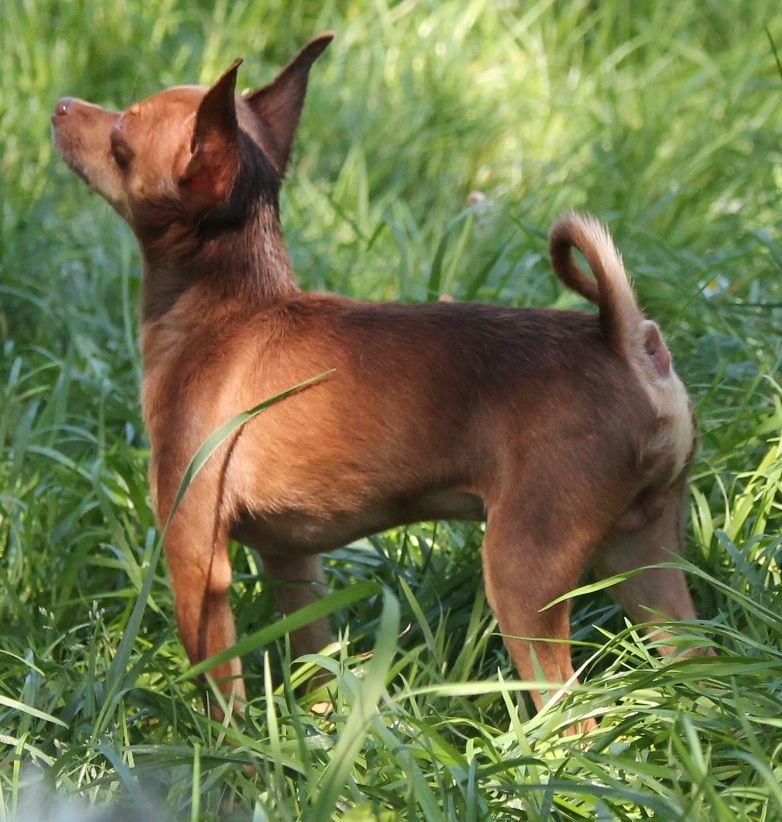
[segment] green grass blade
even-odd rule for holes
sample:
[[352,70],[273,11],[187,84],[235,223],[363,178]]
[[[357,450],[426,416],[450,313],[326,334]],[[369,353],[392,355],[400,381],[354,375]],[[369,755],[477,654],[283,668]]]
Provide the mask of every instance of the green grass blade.
[[377,704],[385,688],[386,677],[395,653],[400,614],[398,602],[389,591],[383,593],[383,607],[372,660],[355,696],[350,715],[321,781],[319,793],[314,803],[303,817],[308,820],[321,820],[330,819],[340,793],[349,775],[377,709]]

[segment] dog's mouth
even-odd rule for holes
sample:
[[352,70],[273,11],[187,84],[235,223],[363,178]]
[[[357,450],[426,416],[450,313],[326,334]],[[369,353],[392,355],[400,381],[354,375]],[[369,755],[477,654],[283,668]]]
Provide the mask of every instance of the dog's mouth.
[[88,188],[99,195],[111,205],[128,223],[131,219],[122,189],[107,159],[98,156],[98,163],[92,162],[96,157],[96,153],[86,146],[78,133],[72,134],[65,132],[59,124],[55,122],[52,127],[52,136],[55,149],[73,173],[86,184]]
[[84,149],[78,136],[74,137],[63,133],[62,129],[58,128],[58,124],[53,116],[52,121],[52,135],[54,147],[59,155],[73,172],[78,177],[92,190],[104,197],[105,195],[97,185],[86,164],[81,159]]

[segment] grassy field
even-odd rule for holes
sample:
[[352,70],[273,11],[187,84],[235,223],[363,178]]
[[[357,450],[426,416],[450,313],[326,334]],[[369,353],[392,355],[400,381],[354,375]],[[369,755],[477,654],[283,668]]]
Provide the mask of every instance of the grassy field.
[[[441,0],[367,3],[149,0],[107,3],[7,0],[0,29],[0,550],[0,819],[19,821],[76,818],[154,819],[353,820],[782,820],[782,334],[782,73],[771,44],[782,46],[782,16],[774,0],[639,2]],[[336,642],[325,656],[293,662],[257,558],[236,544],[234,602],[241,637],[252,637],[246,661],[252,699],[246,721],[223,728],[206,718],[175,629],[164,564],[154,565],[157,535],[146,492],[147,445],[138,405],[139,361],[135,322],[141,263],[130,231],[53,156],[47,120],[59,95],[72,94],[117,108],[177,82],[211,81],[241,54],[240,86],[262,85],[313,34],[329,28],[338,36],[312,73],[310,93],[281,209],[293,263],[303,285],[370,299],[428,300],[442,293],[512,305],[580,306],[554,279],[546,258],[546,231],[565,208],[585,208],[609,221],[647,311],[661,323],[697,409],[702,435],[692,483],[686,566],[702,622],[679,627],[685,640],[714,643],[716,657],[664,663],[600,591],[575,599],[574,633],[585,684],[561,704],[532,716],[486,604],[480,576],[481,527],[436,523],[401,529],[335,551],[327,562]],[[292,685],[324,667],[335,713],[321,719]],[[599,716],[600,727],[581,739],[560,734],[576,717]]]

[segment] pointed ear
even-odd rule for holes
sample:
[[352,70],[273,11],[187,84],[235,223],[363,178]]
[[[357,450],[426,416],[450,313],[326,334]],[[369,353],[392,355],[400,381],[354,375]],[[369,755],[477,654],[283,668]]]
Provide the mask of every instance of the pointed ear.
[[235,103],[235,90],[237,70],[242,61],[238,58],[206,93],[197,110],[191,144],[191,156],[179,181],[184,206],[191,213],[202,213],[224,202],[230,193],[239,167],[239,133]]
[[284,174],[290,157],[294,136],[298,125],[306,91],[309,72],[312,65],[330,43],[334,36],[330,31],[312,39],[269,85],[247,94],[244,98],[253,110],[264,122],[271,134],[274,144],[271,148],[273,154],[271,158],[280,174]]

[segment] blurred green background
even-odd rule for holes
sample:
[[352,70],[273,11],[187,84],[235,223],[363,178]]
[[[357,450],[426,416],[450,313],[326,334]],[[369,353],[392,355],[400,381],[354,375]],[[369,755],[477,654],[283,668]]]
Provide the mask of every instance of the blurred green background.
[[[781,819],[779,708],[782,693],[780,570],[782,223],[782,73],[772,44],[782,44],[779,3],[762,0],[510,2],[185,2],[178,0],[102,3],[7,0],[0,25],[0,704],[0,816],[24,818],[26,784],[39,781],[97,807],[120,804],[132,818],[373,819]],[[577,599],[573,627],[587,668],[582,692],[531,719],[510,683],[514,678],[482,594],[478,528],[439,524],[400,529],[334,553],[328,572],[334,589],[380,580],[388,593],[364,597],[334,616],[342,644],[316,662],[331,670],[332,719],[320,720],[291,688],[286,643],[260,644],[247,660],[252,701],[247,725],[222,731],[202,715],[198,688],[178,678],[188,667],[174,630],[164,569],[158,571],[127,669],[111,668],[156,542],[146,485],[147,445],[139,415],[136,310],[141,265],[131,232],[53,155],[48,121],[58,96],[70,94],[119,109],[172,84],[212,81],[241,55],[240,88],[262,86],[313,35],[331,28],[337,37],[316,66],[282,203],[283,225],[301,285],[368,299],[429,300],[442,294],[514,305],[582,306],[550,273],[545,240],[550,223],[567,208],[587,209],[609,222],[644,305],[664,329],[698,412],[702,433],[687,536],[693,590],[706,623],[681,629],[696,645],[712,638],[718,658],[666,666],[637,638],[603,595]],[[255,557],[235,545],[235,606],[242,635],[278,620]],[[582,715],[602,716],[601,727],[579,744],[559,732]],[[379,623],[380,612],[396,598],[400,621]],[[361,703],[368,712],[362,725],[347,724]]]

